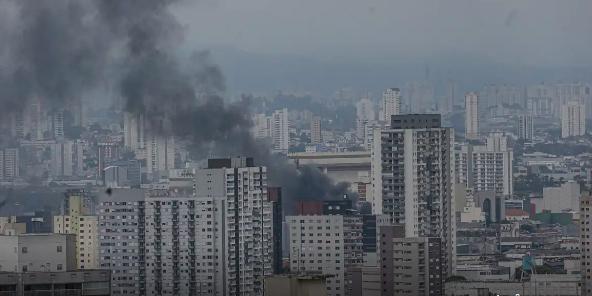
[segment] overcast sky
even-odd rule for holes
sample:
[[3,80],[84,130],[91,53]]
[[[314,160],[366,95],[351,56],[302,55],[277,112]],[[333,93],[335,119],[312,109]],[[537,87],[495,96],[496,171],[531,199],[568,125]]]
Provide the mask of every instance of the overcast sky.
[[195,4],[184,4],[176,9],[182,23],[187,26],[187,43],[203,48],[214,46],[227,46],[254,53],[295,54],[326,59],[352,59],[370,57],[395,61],[465,55],[491,60],[500,63],[551,66],[592,65],[592,0],[444,0],[440,1],[408,0],[403,1],[393,0],[202,0]]

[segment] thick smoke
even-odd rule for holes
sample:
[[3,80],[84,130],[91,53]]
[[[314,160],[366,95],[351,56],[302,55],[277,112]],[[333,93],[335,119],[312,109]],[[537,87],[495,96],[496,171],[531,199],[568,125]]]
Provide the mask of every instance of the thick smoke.
[[88,2],[74,0],[52,1],[5,1],[0,2],[0,9],[5,12],[1,16],[6,18],[0,31],[0,100],[4,114],[22,109],[25,103],[35,99],[52,108],[62,107],[72,100],[77,99],[94,87],[106,65],[109,45],[104,26],[99,25],[94,17],[96,11]]
[[[82,96],[93,89],[97,81],[113,80],[125,102],[125,112],[145,115],[150,131],[166,136],[174,136],[187,143],[196,157],[209,155],[224,156],[246,155],[254,157],[258,163],[267,166],[271,183],[282,187],[287,200],[340,198],[349,192],[344,184],[335,185],[318,170],[306,167],[299,170],[283,156],[272,154],[266,144],[253,139],[250,132],[252,125],[247,99],[231,104],[224,103],[225,83],[221,71],[210,59],[207,52],[197,52],[188,59],[179,59],[178,46],[183,40],[183,29],[169,9],[177,0],[72,0],[68,1],[0,0],[2,5],[18,12],[18,18],[10,22],[10,28],[0,31],[1,36],[7,38],[0,50],[2,63],[0,99],[4,106],[17,106],[35,96],[57,106],[64,105],[70,99]],[[116,67],[109,75],[105,74],[105,66]]]

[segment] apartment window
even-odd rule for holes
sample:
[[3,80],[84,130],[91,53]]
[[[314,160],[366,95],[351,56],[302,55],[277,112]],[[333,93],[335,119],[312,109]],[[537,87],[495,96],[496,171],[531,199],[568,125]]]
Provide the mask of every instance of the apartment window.
[[57,252],[60,253],[62,252],[62,246],[57,246]]
[[27,247],[22,247],[21,252],[24,254],[26,254],[28,251]]

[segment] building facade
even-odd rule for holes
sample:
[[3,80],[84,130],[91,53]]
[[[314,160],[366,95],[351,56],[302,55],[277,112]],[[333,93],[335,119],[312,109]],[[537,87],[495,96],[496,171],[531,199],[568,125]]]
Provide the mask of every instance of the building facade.
[[311,121],[311,127],[310,125],[311,133],[311,144],[321,144],[322,142],[322,127],[321,118],[317,116],[314,116]]
[[592,222],[592,196],[586,195],[581,198],[580,203],[580,239],[581,247],[580,245],[581,255],[581,295],[592,295],[592,232],[591,228]]
[[581,136],[585,135],[586,131],[586,120],[585,105],[574,101],[570,101],[561,106],[561,132],[562,138],[572,137],[577,136]]
[[487,145],[479,145],[463,144],[458,147],[455,152],[455,169],[458,181],[475,192],[490,191],[494,191],[497,197],[510,198],[513,194],[513,151],[507,147],[507,137],[499,133],[492,133],[487,139]]
[[401,114],[401,94],[399,88],[389,88],[384,91],[382,96],[381,117],[381,121],[389,123],[393,115],[397,115]]
[[111,284],[111,295],[146,295],[146,282],[145,249],[146,245],[145,234],[146,221],[145,216],[145,203],[144,191],[139,189],[114,189],[110,194],[104,193],[99,196],[98,213],[99,251],[99,265],[101,269],[110,269],[112,277]]
[[349,217],[342,215],[302,215],[298,216],[286,216],[289,234],[290,268],[292,273],[317,273],[327,276],[326,283],[327,295],[336,296],[346,295],[347,286],[345,279],[346,268],[362,264],[362,246],[361,217]]
[[76,269],[75,243],[75,239],[74,235],[68,234],[53,234],[37,234],[5,235],[0,235],[0,264],[2,271],[11,272],[60,272]]
[[0,181],[13,181],[20,176],[20,172],[19,168],[20,164],[19,153],[19,148],[6,148],[4,149],[0,149]]
[[479,98],[477,94],[473,92],[470,92],[465,95],[465,138],[473,140],[479,138]]
[[528,141],[532,141],[534,138],[534,131],[533,116],[528,114],[524,115],[520,115],[519,120],[518,129],[519,127],[518,134],[519,138]]
[[443,267],[449,274],[453,273],[455,257],[455,221],[453,192],[454,172],[454,155],[452,148],[453,130],[441,126],[440,115],[414,114],[393,116],[391,126],[375,135],[375,143],[372,157],[373,199],[372,205],[374,214],[383,214],[389,217],[392,224],[405,224],[405,237],[438,237],[442,240]]

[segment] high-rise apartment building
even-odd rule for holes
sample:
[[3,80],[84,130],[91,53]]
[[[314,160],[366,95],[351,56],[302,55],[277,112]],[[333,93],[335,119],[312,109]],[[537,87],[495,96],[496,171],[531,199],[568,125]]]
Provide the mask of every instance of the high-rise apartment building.
[[223,212],[226,200],[221,196],[213,197],[195,197],[191,194],[182,193],[178,194],[167,189],[154,189],[149,191],[146,201],[145,220],[147,224],[145,236],[146,244],[145,254],[146,266],[146,295],[224,295],[225,289],[223,267],[226,261]]
[[431,296],[442,295],[444,291],[444,277],[445,271],[442,270],[440,261],[442,257],[441,239],[433,237],[414,237],[412,238],[395,238],[389,243],[393,244],[393,251],[394,269],[393,273],[394,295],[404,295],[413,296],[420,295]]
[[581,136],[585,135],[586,131],[586,117],[585,108],[584,104],[579,103],[574,101],[571,101],[561,106],[561,132],[562,138],[577,136]]
[[592,295],[592,227],[591,229],[592,221],[592,196],[588,195],[583,195],[580,200],[580,233],[581,267],[582,295]]
[[76,244],[75,255],[78,269],[97,269],[99,266],[98,221],[98,217],[92,213],[92,209],[86,199],[88,194],[83,190],[69,190],[67,193],[67,199],[64,208],[64,215],[54,216],[53,225],[53,232],[63,234],[74,234]]
[[288,110],[289,109],[285,108],[280,110],[276,110],[271,117],[271,133],[273,148],[276,152],[287,153],[289,148],[289,127]]
[[83,174],[84,143],[79,140],[74,141],[68,140],[61,140],[57,142],[50,144],[50,175],[54,177],[71,176],[79,176]]
[[140,114],[135,114],[127,112],[124,115],[124,146],[128,149],[135,152],[136,154],[140,154],[138,151],[145,148],[145,137],[144,120],[144,116]]
[[518,130],[518,134],[519,138],[528,141],[530,141],[534,139],[534,131],[533,116],[529,114],[524,114],[526,115],[520,115],[519,119]]
[[64,176],[73,176],[73,165],[72,161],[73,149],[73,145],[72,141],[64,141],[51,144],[50,148],[51,152],[51,175],[55,177]]
[[283,228],[284,216],[282,204],[282,187],[268,187],[268,192],[269,200],[272,204],[273,214],[272,224],[273,238],[273,273],[278,274],[283,272]]
[[362,216],[330,215],[301,215],[299,216],[286,216],[289,234],[290,268],[292,273],[318,273],[328,276],[326,283],[327,295],[334,296],[344,296],[346,292],[345,272],[348,267],[362,264],[362,235],[361,230]]
[[551,85],[541,84],[531,85],[526,88],[526,103],[527,111],[534,116],[557,116],[560,110],[555,102],[555,91]]
[[401,112],[401,96],[399,88],[389,88],[384,91],[382,96],[381,115],[380,119],[384,122],[389,123],[392,116],[395,115],[399,115]]
[[64,135],[64,111],[55,111],[53,115],[52,121],[53,133],[55,139],[63,139]]
[[4,149],[0,149],[0,181],[13,181],[20,176],[19,165],[20,165],[19,158],[19,148],[6,148]]
[[465,95],[465,138],[473,140],[479,138],[479,98],[477,94],[473,92],[470,92]]
[[264,114],[256,114],[253,118],[254,123],[253,132],[254,137],[260,139],[269,139],[274,152],[287,153],[289,148],[289,124],[288,109],[284,108],[273,112],[271,116],[267,116]]
[[100,256],[101,267],[113,269],[112,290],[114,294],[159,295],[262,295],[264,278],[272,274],[273,250],[273,204],[268,197],[266,168],[255,166],[251,158],[234,158],[230,159],[210,159],[206,169],[197,169],[192,174],[194,186],[171,187],[164,185],[156,186],[146,192],[127,189],[114,189],[111,195],[102,196],[99,208]]
[[145,230],[146,229],[144,191],[139,189],[113,189],[110,194],[104,193],[99,196],[98,211],[99,246],[99,264],[101,269],[110,269],[112,277],[111,290],[111,295],[146,295],[146,285]]
[[222,224],[218,226],[223,228],[222,236],[225,242],[221,251],[225,256],[225,262],[219,268],[224,272],[224,291],[221,295],[261,295],[263,291],[263,285],[264,277],[272,274],[273,251],[272,204],[269,200],[267,189],[267,167],[255,166],[252,158],[241,158],[227,159],[212,159],[208,161],[208,168],[195,171],[195,196],[200,197],[214,197],[223,198],[223,207],[218,210]]
[[390,128],[375,133],[372,159],[373,199],[373,214],[386,214],[393,224],[405,224],[405,237],[439,237],[442,242],[442,266],[448,274],[452,273],[455,262],[455,224],[453,192],[454,174],[454,154],[452,150],[453,130],[441,126],[441,116],[436,114],[393,115]]
[[152,173],[167,171],[175,168],[175,141],[173,136],[157,135],[153,133],[148,133],[146,140],[146,171]]
[[586,117],[592,116],[592,93],[590,85],[587,83],[577,82],[575,83],[560,83],[554,85],[555,97],[555,103],[560,106],[565,104],[570,101],[575,101],[580,103],[584,105],[586,109]]
[[311,121],[311,127],[310,125],[311,135],[311,144],[318,144],[322,143],[322,131],[321,118],[317,116],[314,116]]
[[479,145],[463,144],[456,150],[455,163],[456,169],[455,169],[459,182],[464,184],[475,192],[488,191],[495,192],[495,197],[507,199],[511,197],[513,193],[513,151],[507,147],[507,137],[500,133],[493,133],[488,136],[486,145]]

